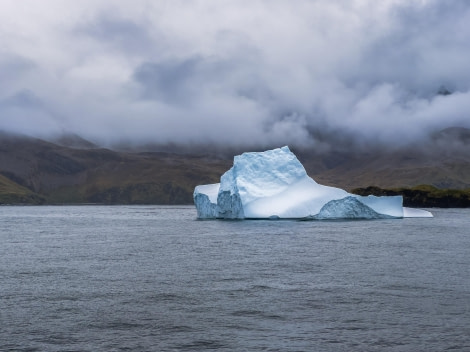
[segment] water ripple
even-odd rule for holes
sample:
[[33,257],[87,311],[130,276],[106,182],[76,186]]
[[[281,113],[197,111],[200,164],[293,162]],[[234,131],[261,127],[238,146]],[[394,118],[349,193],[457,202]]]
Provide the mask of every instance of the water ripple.
[[261,351],[470,351],[470,260],[470,210],[437,210],[431,226],[423,219],[366,222],[228,221],[195,221],[195,207],[168,207],[148,206],[105,207],[86,206],[82,207],[2,207],[0,217],[0,350],[11,351]]

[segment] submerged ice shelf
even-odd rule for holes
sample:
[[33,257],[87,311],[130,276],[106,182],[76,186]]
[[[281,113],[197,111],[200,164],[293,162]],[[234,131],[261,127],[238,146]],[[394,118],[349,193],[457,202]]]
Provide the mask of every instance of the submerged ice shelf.
[[294,154],[286,147],[260,152],[245,153],[234,157],[233,167],[222,175],[220,183],[214,184],[197,186],[194,191],[194,200],[197,210],[198,218],[203,219],[319,219],[367,219],[417,217],[432,217],[431,213],[425,210],[404,208],[402,204],[403,200],[401,196],[387,196],[383,197],[369,196],[365,197],[352,194],[338,188],[321,185],[308,176],[303,166]]

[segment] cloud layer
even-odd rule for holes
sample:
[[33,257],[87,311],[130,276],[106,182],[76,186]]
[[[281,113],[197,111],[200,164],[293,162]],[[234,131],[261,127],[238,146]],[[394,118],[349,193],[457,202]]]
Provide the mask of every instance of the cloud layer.
[[361,0],[300,0],[293,2],[277,0],[198,1],[168,0],[159,1],[83,0],[79,2],[22,0],[18,1],[4,0],[0,8],[0,129],[40,136],[72,132],[102,143],[129,141],[137,143],[211,143],[231,145],[263,145],[282,144],[315,146],[318,131],[339,131],[353,135],[358,139],[398,143],[418,138],[432,131],[450,126],[470,127],[470,45],[470,3],[465,0]]

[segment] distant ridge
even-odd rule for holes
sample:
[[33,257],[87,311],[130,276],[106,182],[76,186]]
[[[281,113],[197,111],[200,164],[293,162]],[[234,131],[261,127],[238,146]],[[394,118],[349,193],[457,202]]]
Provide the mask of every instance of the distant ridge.
[[78,149],[90,149],[97,148],[99,147],[95,144],[83,138],[76,134],[71,133],[67,133],[55,138],[51,139],[51,143],[52,142],[60,146],[68,147]]

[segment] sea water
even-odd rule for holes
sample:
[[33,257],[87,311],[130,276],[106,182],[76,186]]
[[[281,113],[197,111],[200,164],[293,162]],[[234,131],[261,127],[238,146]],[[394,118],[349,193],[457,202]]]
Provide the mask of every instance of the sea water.
[[378,351],[470,351],[470,209],[432,210],[435,218],[362,221],[197,221],[195,207],[133,206],[73,206],[0,207],[0,351]]

